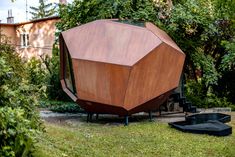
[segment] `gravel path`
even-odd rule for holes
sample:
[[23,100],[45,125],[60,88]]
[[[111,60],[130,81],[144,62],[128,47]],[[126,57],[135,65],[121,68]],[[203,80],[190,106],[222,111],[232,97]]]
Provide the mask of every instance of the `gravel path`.
[[[75,114],[67,113],[57,113],[50,111],[40,111],[40,117],[44,120],[48,122],[54,123],[67,124],[73,124],[77,125],[81,124],[86,123],[86,114],[79,113]],[[93,116],[93,121],[91,122],[109,125],[119,125],[119,124],[123,125],[124,119],[123,117],[119,117],[115,115],[107,115],[101,114],[98,119],[96,119],[96,115]],[[154,113],[153,116],[153,121],[162,123],[166,123],[170,122],[179,121],[185,120],[185,115],[184,113],[170,114],[166,114],[159,116],[158,114]],[[148,121],[148,114],[144,113],[137,113],[139,114],[135,114],[129,118],[130,123],[134,123],[142,121]]]
[[[51,111],[45,110],[41,110],[40,113],[40,117],[44,120],[48,122],[55,123],[64,124],[75,125],[79,125],[87,123],[86,121],[87,115],[83,113],[78,113],[74,114],[70,113],[56,113]],[[93,116],[93,123],[109,125],[123,125],[124,121],[124,117],[119,117],[115,115],[107,115],[101,114],[98,119],[96,119],[96,115]],[[163,113],[160,117],[158,113],[154,113],[153,116],[153,121],[156,122],[162,123],[166,123],[185,120],[185,114],[183,113],[171,114]],[[232,116],[232,118],[235,118],[235,112],[230,112],[232,111],[226,108],[214,108],[212,109],[198,109],[201,113],[222,112],[233,115]],[[130,124],[131,123],[135,123],[143,121],[148,121],[148,114],[144,113],[133,114],[129,119]]]

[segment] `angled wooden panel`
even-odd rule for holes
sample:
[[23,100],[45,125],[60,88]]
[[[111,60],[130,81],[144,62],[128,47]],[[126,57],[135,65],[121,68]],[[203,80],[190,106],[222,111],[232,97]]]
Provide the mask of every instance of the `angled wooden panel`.
[[64,39],[67,45],[72,58],[86,60],[108,63],[114,64],[125,65],[130,66],[134,64],[139,60],[146,55],[162,42],[159,38],[146,28],[115,22],[108,20],[98,20],[69,30],[62,33]]
[[124,105],[125,109],[129,110],[154,98],[157,97],[166,92],[177,87],[178,85],[183,66],[185,55],[182,53],[164,43],[163,43],[152,52],[145,57],[134,66],[131,71],[128,87],[126,93]]
[[145,24],[146,28],[152,32],[159,38],[164,42],[177,50],[178,50],[178,51],[183,53],[182,51],[177,45],[170,37],[167,33],[157,27],[153,24],[149,22],[145,22],[147,23]]
[[99,103],[108,104],[115,106],[123,106],[124,99],[125,93],[127,86],[130,70],[130,67],[116,65],[104,63],[73,59],[73,64],[77,94],[78,98],[83,100],[87,100]]

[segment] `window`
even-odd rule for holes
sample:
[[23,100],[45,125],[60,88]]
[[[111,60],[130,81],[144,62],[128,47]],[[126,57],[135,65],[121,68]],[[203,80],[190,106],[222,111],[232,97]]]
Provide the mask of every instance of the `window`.
[[67,48],[66,45],[64,45],[65,49],[64,47],[65,59],[65,68],[64,66],[65,70],[64,68],[65,81],[67,88],[74,94],[76,94],[75,83],[74,78],[72,65],[72,61]]
[[21,47],[22,48],[24,48],[29,46],[29,34],[25,33],[21,34],[20,33]]

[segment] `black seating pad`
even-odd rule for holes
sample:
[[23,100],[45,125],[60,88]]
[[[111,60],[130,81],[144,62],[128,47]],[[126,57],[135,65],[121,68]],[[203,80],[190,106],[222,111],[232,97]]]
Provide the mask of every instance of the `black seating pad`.
[[[223,122],[229,122],[231,117],[228,115],[215,113],[210,113],[212,114],[197,114],[187,117],[186,116],[186,121],[182,121],[169,123],[170,126],[184,132],[187,132],[199,134],[207,134],[217,136],[226,136],[232,134],[232,127],[225,124]],[[206,118],[205,119],[205,121],[202,120],[202,117]],[[218,117],[218,119],[217,119],[214,117]],[[198,120],[197,118],[198,116]]]

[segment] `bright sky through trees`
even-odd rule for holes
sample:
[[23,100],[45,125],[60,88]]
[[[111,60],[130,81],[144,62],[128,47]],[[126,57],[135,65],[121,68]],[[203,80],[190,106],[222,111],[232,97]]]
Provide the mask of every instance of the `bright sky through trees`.
[[[0,3],[0,19],[2,23],[6,23],[7,21],[6,19],[8,15],[8,10],[11,9],[12,9],[12,14],[14,17],[14,22],[21,22],[26,21],[26,0],[16,0],[16,1],[12,3],[11,0],[1,0]],[[30,6],[38,7],[37,6],[39,5],[39,1],[37,0],[28,0],[28,11],[30,11],[29,5]],[[48,0],[48,2],[53,3],[57,3],[60,1],[58,0]],[[28,13],[28,19],[31,19],[31,15],[32,14]],[[68,3],[70,3],[74,0],[67,0]]]

